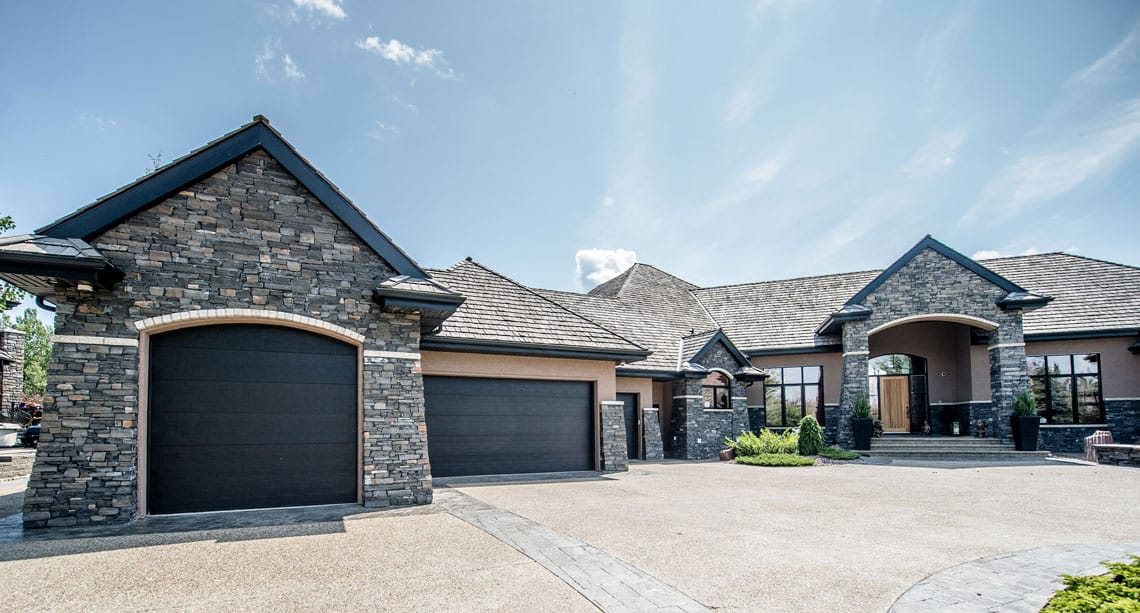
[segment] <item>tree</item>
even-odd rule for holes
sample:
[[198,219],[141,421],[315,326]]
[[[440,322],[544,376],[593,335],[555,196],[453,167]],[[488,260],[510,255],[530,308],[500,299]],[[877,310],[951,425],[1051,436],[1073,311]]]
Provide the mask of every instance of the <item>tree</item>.
[[[6,311],[18,305],[26,296],[25,292],[0,280],[0,310]],[[0,234],[14,229],[15,225],[10,216],[5,215],[0,218]],[[3,319],[4,325],[8,323],[6,314],[4,314]]]
[[45,393],[47,372],[52,350],[52,331],[39,318],[34,309],[28,308],[15,320],[13,328],[24,332],[25,336],[24,365],[24,391],[27,400],[38,399]]

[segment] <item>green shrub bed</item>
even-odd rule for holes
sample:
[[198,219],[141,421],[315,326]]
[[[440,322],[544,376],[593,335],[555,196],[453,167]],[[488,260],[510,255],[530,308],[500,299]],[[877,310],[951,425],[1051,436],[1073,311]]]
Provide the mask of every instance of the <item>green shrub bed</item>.
[[834,447],[825,447],[818,452],[818,455],[822,457],[834,460],[855,460],[861,457],[859,453]]
[[1096,576],[1062,576],[1066,587],[1058,591],[1042,611],[1046,613],[1093,612],[1099,613],[1140,612],[1140,557],[1132,555],[1132,563],[1111,563],[1106,565],[1109,570],[1108,574]]
[[736,463],[760,466],[806,466],[815,464],[815,458],[785,453],[762,453],[762,454],[746,456],[739,456],[734,459]]

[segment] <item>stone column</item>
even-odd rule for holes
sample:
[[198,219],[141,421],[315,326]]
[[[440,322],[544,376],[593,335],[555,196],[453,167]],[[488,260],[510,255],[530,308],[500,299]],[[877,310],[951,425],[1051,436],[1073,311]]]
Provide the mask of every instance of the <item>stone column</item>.
[[1010,429],[1010,417],[1013,413],[1014,400],[1017,393],[1027,388],[1029,384],[1021,316],[1017,314],[1011,322],[1004,322],[990,335],[989,348],[991,399],[989,414],[983,414],[979,407],[971,416],[972,420],[986,419],[991,422],[988,429],[994,437],[1009,438],[1013,435]]
[[9,329],[0,332],[0,346],[14,361],[1,365],[3,394],[0,400],[5,408],[24,401],[23,384],[23,376],[25,341],[25,335],[22,331]]
[[731,404],[733,412],[733,419],[732,432],[727,435],[734,438],[743,432],[750,430],[750,422],[747,404],[747,398],[745,389],[743,384],[738,381],[734,381],[730,384]]
[[602,470],[607,472],[622,471],[628,470],[628,455],[626,433],[626,426],[624,416],[624,403],[617,401],[602,401],[600,410],[601,420],[601,450]]
[[843,371],[839,406],[832,412],[826,412],[827,421],[834,421],[836,445],[849,449],[853,443],[853,426],[852,422],[854,405],[857,399],[868,394],[868,359],[869,355],[868,324],[864,321],[844,322],[842,331],[843,347]]
[[661,430],[659,409],[651,407],[642,408],[643,434],[643,441],[644,459],[648,461],[653,461],[662,460],[664,456],[663,440]]

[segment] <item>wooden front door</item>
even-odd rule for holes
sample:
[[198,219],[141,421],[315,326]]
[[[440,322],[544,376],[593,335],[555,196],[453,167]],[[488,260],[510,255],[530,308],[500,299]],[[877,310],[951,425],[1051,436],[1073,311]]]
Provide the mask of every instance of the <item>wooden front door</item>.
[[880,378],[880,411],[884,432],[909,432],[909,410],[910,406],[909,377],[903,374],[902,376],[884,376]]

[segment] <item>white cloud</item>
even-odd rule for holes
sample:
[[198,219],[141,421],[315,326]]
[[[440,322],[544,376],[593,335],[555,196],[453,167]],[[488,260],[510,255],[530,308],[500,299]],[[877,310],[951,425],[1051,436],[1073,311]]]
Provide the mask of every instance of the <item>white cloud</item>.
[[1041,252],[1035,248],[1031,247],[1020,253],[1006,253],[996,250],[980,250],[973,253],[971,258],[975,260],[983,260],[1019,256],[1037,255]]
[[395,39],[385,41],[375,35],[356,42],[356,47],[379,56],[399,66],[409,66],[419,70],[427,70],[442,78],[452,80],[459,80],[460,76],[451,68],[444,56],[444,52],[438,49],[431,48],[418,50]]
[[956,160],[959,150],[966,139],[966,131],[961,129],[940,132],[935,135],[915,152],[901,170],[905,174],[921,178],[930,176],[953,165]]
[[1140,22],[1137,22],[1125,37],[1115,46],[1101,57],[1086,67],[1070,76],[1066,82],[1068,86],[1081,87],[1092,85],[1100,85],[1130,71],[1128,64],[1135,63],[1140,57]]
[[107,129],[117,127],[117,121],[108,117],[101,116],[93,112],[78,112],[78,118],[79,122],[92,127],[98,132],[103,132]]
[[293,0],[294,7],[308,9],[310,13],[319,13],[332,18],[339,19],[344,19],[346,14],[341,5],[342,0]]
[[615,250],[599,249],[582,249],[577,251],[575,257],[578,283],[585,289],[590,289],[613,278],[627,269],[637,261],[637,256],[635,252],[619,248]]
[[380,121],[375,121],[373,129],[368,132],[368,136],[376,140],[383,140],[389,136],[394,136],[399,134],[400,130],[398,126],[386,124]]
[[615,201],[612,196],[606,195],[602,200],[602,205],[606,207],[610,207],[614,205]]
[[397,96],[389,94],[387,97],[388,102],[406,111],[414,113],[418,113],[418,107],[414,104],[407,102]]
[[290,55],[286,53],[284,56],[284,77],[291,80],[297,80],[305,78],[305,73],[298,68],[292,59]]
[[299,69],[289,53],[283,52],[280,40],[267,39],[263,44],[261,49],[255,56],[254,64],[256,77],[261,81],[272,82],[283,79],[293,81],[301,80],[305,77],[305,73]]
[[1020,156],[1001,170],[983,189],[981,201],[968,212],[967,219],[971,220],[981,213],[1013,215],[1042,202],[1048,201],[1074,190],[1093,178],[1109,174],[1131,155],[1140,143],[1140,98],[1135,98],[1115,107],[1102,111],[1094,121],[1070,127],[1067,133],[1058,136],[1036,152]]

